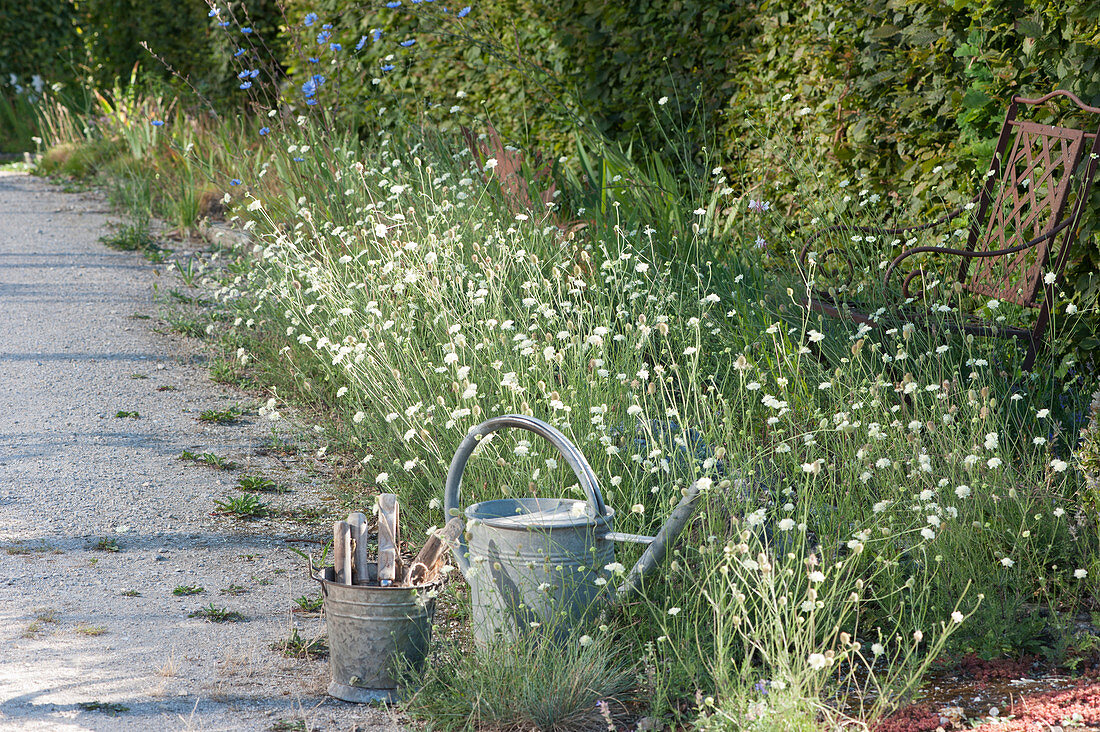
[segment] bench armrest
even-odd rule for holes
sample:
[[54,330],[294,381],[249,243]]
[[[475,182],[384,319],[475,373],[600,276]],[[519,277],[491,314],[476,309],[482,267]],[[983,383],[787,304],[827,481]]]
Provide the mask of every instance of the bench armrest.
[[[799,262],[805,268],[807,264],[807,257],[811,247],[815,241],[828,233],[839,231],[862,233],[895,234],[920,231],[935,228],[953,219],[964,211],[969,205],[977,202],[982,194],[978,193],[970,201],[929,223],[895,228],[868,226],[833,225],[817,230],[808,237],[799,255]],[[830,248],[829,254],[836,250]]]
[[[888,284],[893,273],[899,264],[905,259],[913,255],[921,253],[941,253],[955,255],[970,258],[989,258],[1009,255],[1023,251],[1055,236],[1070,225],[1074,219],[1070,217],[1062,220],[1048,232],[1017,246],[998,250],[980,251],[974,251],[960,250],[946,247],[930,246],[917,247],[902,253],[891,262],[884,277],[884,286]],[[914,273],[911,273],[902,283],[902,293],[905,298],[911,297],[908,291],[909,283]]]

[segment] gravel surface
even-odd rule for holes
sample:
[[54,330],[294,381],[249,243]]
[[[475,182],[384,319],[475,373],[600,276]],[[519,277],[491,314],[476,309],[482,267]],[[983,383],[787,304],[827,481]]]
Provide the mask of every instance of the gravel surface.
[[[262,474],[294,487],[293,493],[271,499],[277,506],[323,505],[324,493],[308,461],[261,454],[271,428],[255,415],[233,425],[202,424],[197,412],[255,401],[249,395],[209,381],[201,344],[170,332],[158,317],[166,306],[153,298],[175,284],[163,265],[153,267],[139,253],[111,251],[97,240],[108,231],[107,206],[98,195],[66,193],[26,174],[0,174],[0,730],[153,730],[382,729],[399,727],[387,710],[346,704],[326,697],[328,663],[287,657],[269,648],[297,628],[304,639],[323,632],[323,620],[293,612],[294,598],[318,592],[300,558],[287,547],[317,548],[288,541],[317,534],[288,518],[245,522],[211,514],[216,499],[239,494],[234,483],[241,474]],[[216,453],[243,465],[231,473],[178,460],[182,450]],[[215,623],[187,615],[211,604],[243,614],[241,622]],[[180,596],[172,591],[183,586],[203,587],[202,593]],[[138,418],[115,416],[119,411],[138,412]]]

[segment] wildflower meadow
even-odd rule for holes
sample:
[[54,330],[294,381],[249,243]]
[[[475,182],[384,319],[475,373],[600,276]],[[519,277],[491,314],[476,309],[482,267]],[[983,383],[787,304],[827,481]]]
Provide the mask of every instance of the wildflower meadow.
[[[963,211],[946,233],[850,235],[799,257],[809,233],[828,224],[887,224],[912,207],[879,170],[828,168],[792,121],[812,105],[785,98],[731,141],[685,82],[667,94],[634,93],[630,114],[644,134],[631,139],[585,115],[567,69],[535,63],[470,6],[423,0],[370,4],[289,2],[260,19],[247,3],[210,1],[201,30],[220,66],[204,80],[179,71],[152,43],[140,53],[158,80],[85,78],[51,90],[50,79],[15,80],[0,113],[22,120],[17,138],[33,137],[38,173],[103,185],[123,219],[116,242],[139,250],[214,301],[219,316],[202,331],[221,364],[256,395],[263,420],[301,435],[318,461],[336,465],[350,503],[396,492],[413,542],[444,526],[443,484],[461,438],[489,416],[518,413],[543,419],[574,442],[592,466],[619,532],[654,536],[693,483],[702,495],[687,529],[639,594],[556,636],[532,631],[479,647],[469,632],[471,595],[461,574],[451,570],[439,594],[436,632],[427,668],[409,676],[401,710],[413,724],[448,729],[875,729],[963,659],[1025,659],[1074,674],[1094,668],[1098,630],[1083,620],[1099,608],[1094,366],[1081,337],[1096,313],[1085,287],[1058,279],[1048,347],[1030,371],[1014,341],[965,335],[960,327],[973,312],[1006,324],[1026,322],[1027,312],[991,298],[950,298],[951,285],[926,279],[926,298],[908,302],[881,277],[900,248],[951,242],[973,212]],[[563,458],[536,436],[504,431],[483,442],[465,469],[465,502],[505,497],[586,497]],[[965,177],[948,155],[919,171],[926,208],[954,200]],[[825,317],[804,304],[822,292],[868,301],[873,322]],[[201,256],[185,260],[155,242],[166,231],[209,241]],[[599,583],[613,589],[644,548],[621,544]],[[497,112],[528,103],[537,134],[519,134],[523,121]],[[489,82],[468,88],[459,69],[483,63]]]

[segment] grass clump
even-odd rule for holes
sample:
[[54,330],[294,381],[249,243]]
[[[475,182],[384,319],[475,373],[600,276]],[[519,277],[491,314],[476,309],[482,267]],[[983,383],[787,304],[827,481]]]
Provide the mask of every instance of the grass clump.
[[263,518],[270,513],[268,504],[263,502],[255,494],[247,493],[241,496],[233,496],[214,500],[216,512],[221,514],[243,519],[252,519]]
[[327,640],[323,637],[307,639],[301,637],[297,628],[294,628],[289,638],[273,643],[270,648],[290,658],[295,658],[313,660],[324,658],[328,656]]
[[173,589],[172,594],[176,596],[189,596],[199,594],[205,591],[204,587],[196,585],[179,585]]
[[531,632],[512,642],[496,642],[485,648],[434,658],[415,685],[421,687],[407,702],[406,709],[417,716],[431,719],[438,729],[535,729],[547,732],[569,732],[606,727],[607,721],[601,714],[601,702],[615,712],[632,699],[637,685],[637,672],[625,660],[622,651],[606,633],[591,636],[574,633],[563,639],[542,632]]

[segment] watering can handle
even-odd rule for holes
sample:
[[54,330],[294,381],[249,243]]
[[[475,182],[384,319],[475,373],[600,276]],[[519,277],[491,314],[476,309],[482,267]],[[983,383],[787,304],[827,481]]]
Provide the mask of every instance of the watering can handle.
[[[505,427],[512,427],[526,430],[546,438],[559,452],[575,473],[595,515],[602,516],[606,514],[606,507],[594,472],[578,448],[562,433],[550,425],[536,418],[523,415],[501,415],[487,420],[471,430],[460,444],[451,462],[445,485],[445,511],[448,518],[455,509],[461,511],[460,486],[465,465],[482,438]],[[453,551],[460,569],[465,575],[470,567],[466,540],[463,533]]]

